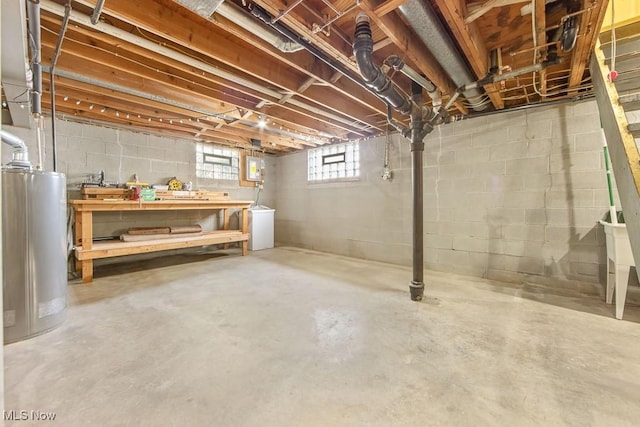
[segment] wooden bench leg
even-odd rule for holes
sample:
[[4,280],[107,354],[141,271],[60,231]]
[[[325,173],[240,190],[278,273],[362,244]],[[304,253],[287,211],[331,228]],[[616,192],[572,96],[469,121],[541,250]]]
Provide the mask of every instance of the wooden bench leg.
[[[223,230],[229,230],[230,228],[230,221],[229,212],[227,208],[223,209]],[[230,244],[224,244],[222,248],[227,249],[230,247]]]
[[82,274],[82,279],[84,284],[87,284],[92,282],[93,278],[93,260],[82,260],[84,261],[79,261],[81,262]]

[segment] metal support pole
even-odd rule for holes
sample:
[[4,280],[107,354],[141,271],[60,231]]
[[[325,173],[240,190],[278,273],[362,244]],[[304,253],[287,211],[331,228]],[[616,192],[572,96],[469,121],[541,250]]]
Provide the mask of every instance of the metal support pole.
[[421,301],[424,293],[423,270],[424,269],[423,262],[424,251],[423,244],[423,159],[424,145],[423,141],[424,136],[423,127],[422,112],[421,108],[416,106],[422,104],[422,87],[413,81],[412,86],[412,100],[415,102],[410,115],[411,121],[411,146],[412,168],[413,215],[413,278],[410,284],[410,292],[411,300],[416,301]]
[[55,98],[56,94],[55,85],[55,69],[68,24],[70,18],[71,8],[71,0],[69,0],[65,6],[65,14],[61,26],[60,31],[51,61],[49,70],[50,78],[51,117],[52,143],[52,149],[53,171],[57,173],[57,143],[56,120],[56,102]]

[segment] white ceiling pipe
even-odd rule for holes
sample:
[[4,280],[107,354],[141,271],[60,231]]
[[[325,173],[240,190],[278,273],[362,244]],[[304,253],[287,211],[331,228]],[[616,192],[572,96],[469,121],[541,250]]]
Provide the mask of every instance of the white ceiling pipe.
[[281,51],[287,53],[292,53],[304,49],[301,45],[284,38],[278,33],[265,26],[233,5],[223,2],[219,6],[215,13],[220,15],[240,26],[251,33],[269,43]]
[[222,0],[206,1],[208,0],[173,0],[177,3],[207,19],[214,19],[214,13],[225,18],[272,45],[281,51],[287,53],[296,52],[302,50],[302,46],[285,38],[275,31],[261,24],[237,7]]
[[[197,60],[189,56],[173,50],[147,39],[132,34],[113,26],[100,22],[95,25],[91,24],[90,17],[73,10],[71,14],[71,20],[82,25],[95,28],[104,33],[152,51],[223,79],[229,80],[268,96],[278,99],[282,98],[282,93],[265,87],[218,68]],[[340,116],[295,99],[289,99],[287,103],[326,118],[360,130],[371,130],[371,125]],[[64,17],[64,7],[50,0],[41,0],[41,9]],[[77,2],[84,4],[90,4],[83,0]]]

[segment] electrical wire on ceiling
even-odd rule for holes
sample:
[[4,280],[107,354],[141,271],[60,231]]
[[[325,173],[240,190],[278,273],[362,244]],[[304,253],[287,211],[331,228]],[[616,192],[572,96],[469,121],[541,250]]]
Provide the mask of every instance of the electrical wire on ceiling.
[[[484,94],[481,94],[481,95],[473,97],[466,98],[463,100],[463,104],[467,107],[472,108],[474,105],[479,106],[491,104],[492,102],[488,95]],[[474,99],[473,103],[469,100]]]
[[[577,86],[578,87],[572,87],[571,89],[567,88],[561,89],[565,86],[568,86],[568,82],[557,86],[550,87],[550,89],[556,91],[548,94],[551,95],[558,96],[563,95],[567,96],[570,92],[580,90],[587,90],[593,88],[593,84]],[[503,97],[504,100],[515,100],[526,99],[528,95],[519,95],[517,96]],[[531,85],[524,85],[519,88],[524,89]]]
[[[568,87],[568,83],[565,76],[561,76],[549,79],[548,78],[548,83],[556,81],[561,81],[563,82],[554,86],[549,86],[549,90],[553,90],[555,95],[553,96],[558,96],[563,94],[567,94],[571,91],[589,90],[593,88],[593,84],[586,82],[591,82],[591,78],[587,77],[583,78],[578,86],[575,86],[570,89]],[[507,88],[499,91],[504,100],[515,100],[528,99],[529,94],[526,93],[526,89],[533,84],[524,84],[520,83],[519,85],[511,88]],[[524,89],[525,93],[524,95],[505,96],[506,93],[513,91],[519,91]]]
[[[531,18],[532,29],[533,51],[533,64],[537,64],[539,59],[539,49],[537,43],[536,20],[536,9],[535,0],[531,0],[531,12],[532,20]],[[532,74],[532,87],[535,93],[541,97],[550,96],[547,94],[542,94],[536,85],[536,70]]]

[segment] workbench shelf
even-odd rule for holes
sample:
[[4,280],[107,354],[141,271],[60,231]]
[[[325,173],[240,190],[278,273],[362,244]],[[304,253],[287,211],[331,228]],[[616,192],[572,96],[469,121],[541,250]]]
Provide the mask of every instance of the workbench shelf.
[[[125,201],[101,200],[90,199],[86,200],[73,200],[69,203],[74,210],[74,228],[75,256],[82,274],[83,283],[90,283],[93,279],[93,260],[96,259],[177,249],[218,244],[226,244],[234,242],[241,242],[243,255],[247,254],[249,237],[248,230],[248,209],[252,202],[246,201],[220,200],[216,201],[198,200]],[[142,211],[162,211],[165,210],[223,210],[223,229],[196,235],[191,235],[172,238],[130,242],[93,242],[93,212]],[[229,209],[242,209],[241,230],[229,230]]]

